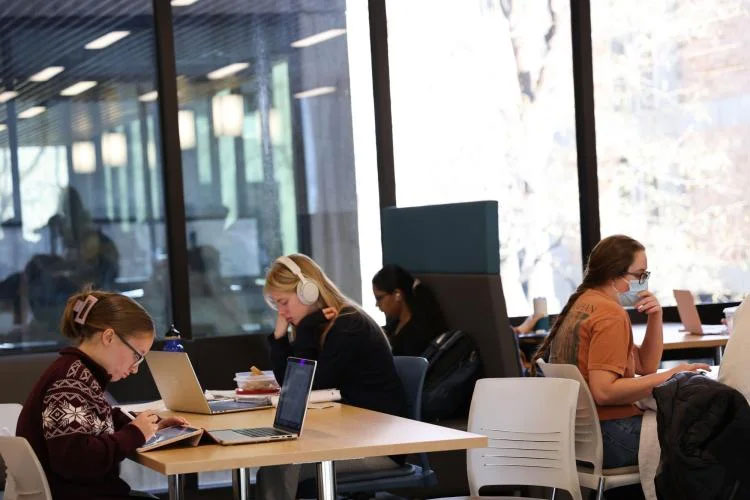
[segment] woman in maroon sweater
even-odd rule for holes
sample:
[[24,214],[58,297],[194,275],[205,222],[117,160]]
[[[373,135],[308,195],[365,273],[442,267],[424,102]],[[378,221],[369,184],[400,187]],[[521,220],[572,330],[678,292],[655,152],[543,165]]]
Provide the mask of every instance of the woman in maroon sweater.
[[[119,294],[97,291],[85,291],[69,298],[61,322],[62,335],[71,339],[76,347],[65,348],[39,379],[25,403],[17,424],[17,435],[26,438],[35,452],[45,471],[53,497],[57,500],[103,499],[130,498],[131,489],[119,476],[119,462],[132,453],[160,428],[186,422],[178,418],[159,419],[153,412],[143,412],[133,421],[116,408],[112,408],[103,395],[108,382],[120,380],[135,372],[154,341],[154,324],[148,313],[132,299]],[[133,496],[144,496],[133,491]]]

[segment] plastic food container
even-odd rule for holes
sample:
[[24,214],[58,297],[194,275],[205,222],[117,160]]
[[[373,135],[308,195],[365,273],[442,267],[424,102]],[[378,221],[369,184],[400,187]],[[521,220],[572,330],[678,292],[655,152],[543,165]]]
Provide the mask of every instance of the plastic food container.
[[278,392],[279,387],[272,370],[264,371],[262,374],[255,375],[250,372],[238,372],[234,379],[237,384],[237,393],[271,393]]

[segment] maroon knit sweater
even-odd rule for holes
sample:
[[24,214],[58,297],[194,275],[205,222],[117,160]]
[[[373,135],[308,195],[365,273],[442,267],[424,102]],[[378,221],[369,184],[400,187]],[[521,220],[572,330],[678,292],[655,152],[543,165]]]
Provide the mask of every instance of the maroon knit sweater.
[[60,500],[113,498],[128,495],[130,488],[119,476],[119,463],[146,441],[138,428],[117,408],[113,409],[104,397],[104,390],[110,378],[103,368],[78,349],[65,347],[60,353],[60,357],[44,372],[28,397],[19,418],[16,433],[29,441],[45,471],[53,498]]

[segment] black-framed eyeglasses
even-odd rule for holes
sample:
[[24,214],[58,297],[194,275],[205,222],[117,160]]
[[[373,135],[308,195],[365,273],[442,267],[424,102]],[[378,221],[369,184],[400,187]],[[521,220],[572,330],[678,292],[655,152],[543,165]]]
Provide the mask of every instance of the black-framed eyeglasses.
[[145,360],[145,356],[137,350],[122,336],[113,329],[114,334],[119,338],[121,342],[125,345],[133,352],[135,360],[131,366],[131,369],[137,366]]
[[645,271],[641,273],[637,273],[627,272],[624,274],[629,275],[630,275],[638,279],[638,283],[640,284],[644,284],[649,278],[651,274],[651,272],[649,271]]
[[379,303],[387,296],[392,294],[388,292],[378,295],[375,295],[375,304],[377,305],[381,304]]

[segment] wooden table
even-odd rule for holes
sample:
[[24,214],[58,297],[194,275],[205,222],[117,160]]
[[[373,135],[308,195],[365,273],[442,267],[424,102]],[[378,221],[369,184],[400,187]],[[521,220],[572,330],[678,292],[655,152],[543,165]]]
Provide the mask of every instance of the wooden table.
[[[194,447],[161,449],[138,454],[131,459],[149,468],[168,476],[169,496],[171,500],[181,500],[183,487],[181,474],[232,469],[235,498],[246,498],[248,467],[317,462],[319,499],[335,500],[335,475],[333,461],[387,455],[487,447],[487,437],[367,410],[334,402],[333,407],[308,410],[301,438],[289,441],[226,446],[211,444]],[[188,419],[191,425],[209,430],[271,426],[274,415],[273,408],[211,416],[178,412],[163,412],[162,415],[179,415]]]
[[[680,331],[684,326],[680,323],[664,323],[663,327],[664,351],[688,349],[712,349],[715,363],[717,366],[721,363],[722,349],[727,343],[730,336],[726,334],[718,335],[697,335]],[[646,331],[646,324],[634,324],[632,327],[634,340],[635,344],[639,345],[643,342]]]

